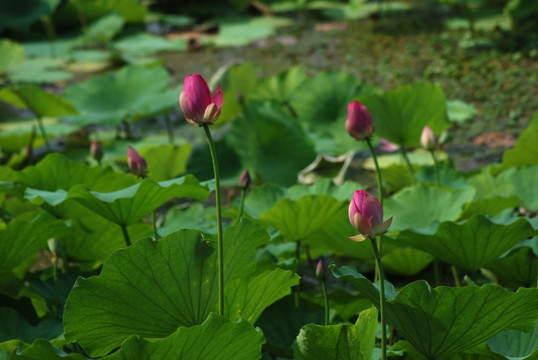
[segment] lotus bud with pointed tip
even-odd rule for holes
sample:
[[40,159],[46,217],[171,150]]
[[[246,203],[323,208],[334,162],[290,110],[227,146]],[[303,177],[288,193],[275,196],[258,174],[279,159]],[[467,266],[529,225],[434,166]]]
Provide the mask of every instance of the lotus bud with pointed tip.
[[184,86],[179,98],[179,102],[187,121],[194,126],[201,126],[205,124],[213,124],[219,116],[223,105],[223,93],[220,84],[212,96],[209,87],[204,78],[197,73],[185,78]]
[[103,151],[101,145],[98,141],[92,141],[90,147],[90,153],[91,157],[98,161],[100,161],[103,157]]
[[246,190],[249,188],[251,181],[250,175],[247,169],[242,174],[239,181],[239,185],[241,189]]
[[315,272],[317,278],[318,277],[320,279],[324,279],[325,275],[325,267],[322,259],[320,259],[317,264]]
[[359,231],[359,235],[349,238],[355,241],[361,241],[367,238],[374,239],[375,236],[384,234],[392,223],[392,216],[383,223],[383,210],[378,200],[364,190],[357,190],[354,194],[349,207],[349,219],[354,228]]
[[426,125],[423,130],[420,139],[421,144],[424,149],[429,150],[434,150],[437,146],[437,140],[433,131],[430,127]]
[[127,157],[128,166],[131,172],[136,175],[142,177],[145,175],[147,168],[147,164],[145,159],[134,149],[130,146],[128,146],[128,150]]
[[373,124],[372,117],[368,109],[364,105],[359,102],[355,100],[348,104],[348,114],[346,124],[346,129],[350,136],[360,141],[370,137],[373,132]]

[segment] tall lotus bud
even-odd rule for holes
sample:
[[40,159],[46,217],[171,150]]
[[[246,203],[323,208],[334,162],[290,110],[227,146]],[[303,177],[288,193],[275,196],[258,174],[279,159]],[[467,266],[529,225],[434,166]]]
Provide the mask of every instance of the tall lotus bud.
[[356,241],[361,241],[367,238],[373,239],[376,235],[380,235],[384,234],[392,223],[392,216],[383,223],[383,210],[378,200],[364,190],[357,190],[354,194],[349,207],[349,219],[354,228],[358,230],[360,234],[349,239]]
[[204,78],[197,73],[185,78],[183,90],[179,97],[179,102],[187,121],[194,126],[201,126],[204,124],[210,124],[214,123],[220,114],[223,103],[223,94],[221,86],[219,84],[212,97],[209,87]]
[[320,259],[317,264],[315,272],[317,278],[321,279],[322,281],[325,277],[325,267],[322,259]]
[[251,178],[249,173],[248,170],[245,170],[242,174],[240,178],[239,185],[241,189],[246,191],[249,187],[251,182]]
[[424,149],[429,150],[434,150],[437,146],[437,140],[433,131],[430,127],[426,125],[423,130],[420,139],[421,144]]
[[92,141],[90,147],[90,156],[99,162],[103,157],[103,150],[101,144],[97,141]]
[[134,174],[141,177],[145,176],[147,168],[147,164],[145,159],[134,149],[130,146],[128,146],[127,160],[130,171]]
[[373,132],[373,124],[372,117],[368,109],[364,105],[357,101],[353,101],[348,104],[348,114],[346,124],[346,129],[350,136],[360,141],[370,137]]

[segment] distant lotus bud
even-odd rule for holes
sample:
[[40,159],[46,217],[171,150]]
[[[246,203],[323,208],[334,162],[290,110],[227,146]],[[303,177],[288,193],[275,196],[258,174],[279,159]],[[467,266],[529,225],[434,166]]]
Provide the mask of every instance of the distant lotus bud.
[[370,113],[366,107],[358,101],[353,101],[348,104],[348,114],[346,124],[346,129],[350,136],[351,136],[357,140],[363,140],[371,136],[373,132],[373,124],[372,117]]
[[325,267],[322,259],[320,259],[317,264],[315,273],[317,278],[322,279],[324,279],[325,275]]
[[429,126],[425,126],[422,132],[420,140],[422,147],[427,150],[434,150],[437,146],[437,140],[432,130]]
[[141,177],[145,175],[147,168],[147,164],[145,159],[134,149],[130,146],[128,146],[128,150],[127,157],[128,166],[131,172],[132,173]]
[[204,78],[197,73],[185,78],[183,90],[179,97],[179,102],[186,119],[191,125],[198,126],[205,124],[210,124],[214,123],[220,114],[223,103],[223,94],[221,86],[219,84],[212,97],[209,87]]
[[97,141],[92,141],[90,147],[90,153],[91,157],[98,161],[100,161],[103,157],[103,152],[101,144]]
[[240,189],[247,190],[249,187],[251,182],[251,178],[249,173],[248,170],[245,170],[242,174],[240,178],[239,185],[242,188]]
[[25,149],[24,151],[25,155],[28,159],[32,159],[33,155],[33,147],[31,145],[27,145],[26,147],[25,145]]
[[379,139],[380,145],[380,149],[387,152],[391,152],[394,151],[399,150],[400,147],[398,145],[391,142],[383,138],[381,138]]
[[349,219],[354,228],[358,230],[360,234],[349,238],[355,241],[361,241],[367,238],[373,239],[376,235],[380,235],[384,234],[392,223],[392,216],[383,223],[383,210],[378,200],[364,190],[357,190],[354,194],[349,207]]

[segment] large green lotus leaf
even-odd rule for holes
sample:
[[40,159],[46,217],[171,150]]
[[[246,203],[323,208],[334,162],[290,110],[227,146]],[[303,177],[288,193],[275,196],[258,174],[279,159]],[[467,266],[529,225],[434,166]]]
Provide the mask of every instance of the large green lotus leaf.
[[21,351],[14,351],[9,358],[11,360],[33,360],[37,359],[44,360],[60,360],[64,359],[69,360],[86,360],[86,357],[78,353],[67,353],[60,349],[50,342],[46,340],[42,339],[37,339],[28,347]]
[[267,182],[273,182],[284,185],[290,185],[297,182],[297,173],[314,160],[315,156],[313,145],[301,126],[282,106],[275,103],[250,101],[245,106],[243,115],[234,120],[227,136],[230,144],[237,152],[241,158],[243,164],[246,168],[253,169]]
[[265,212],[260,216],[260,220],[265,223],[273,226],[278,229],[287,241],[299,241],[304,239],[309,235],[319,229],[326,223],[330,221],[336,214],[340,214],[340,210],[348,206],[344,201],[339,201],[328,195],[306,195],[294,201],[287,198],[280,199],[271,210]]
[[[243,102],[250,99],[256,93],[257,81],[256,68],[252,62],[245,62],[243,64],[232,66],[224,73],[219,81],[222,87],[224,96],[222,111],[217,121],[217,124],[223,123],[230,120],[238,114],[243,109]],[[212,77],[210,85],[215,86]]]
[[169,336],[163,339],[149,341],[133,336],[124,342],[120,350],[114,354],[103,358],[103,360],[129,360],[133,359],[144,360],[176,359],[189,360],[217,359],[222,360],[237,360],[260,359],[261,347],[265,342],[263,335],[259,330],[252,327],[248,322],[241,320],[237,322],[233,322],[212,312],[203,324],[194,326],[188,328],[182,327]]
[[529,360],[538,358],[538,321],[532,330],[527,333],[515,330],[504,330],[486,341],[490,349],[511,359],[527,359]]
[[172,198],[178,198],[187,197],[199,200],[205,200],[209,194],[207,187],[201,185],[193,175],[188,175],[183,177],[167,181],[159,182],[155,182],[149,179],[145,179],[141,182],[124,189],[112,192],[102,192],[90,191],[85,185],[77,185],[70,189],[68,197],[75,200],[96,213],[113,222],[120,225],[125,225],[137,222],[144,217]]
[[410,230],[403,231],[399,234],[395,243],[400,243],[421,250],[425,251],[446,262],[469,271],[475,271],[497,258],[523,239],[536,234],[534,230],[525,218],[520,218],[508,225],[499,224],[481,215],[475,215],[470,219],[460,223],[448,221],[440,224],[434,234]]
[[324,360],[328,359],[349,360],[355,359],[364,360],[371,360],[374,347],[378,313],[376,309],[372,308],[364,311],[360,313],[355,325],[335,325],[325,326],[310,324],[303,327],[293,345],[294,355],[294,359],[299,360]]
[[530,287],[535,285],[537,281],[538,271],[538,255],[529,247],[525,246],[515,250],[506,256],[495,260],[484,267],[493,272],[498,278],[502,284],[513,287],[523,286]]
[[0,74],[2,74],[5,70],[18,63],[23,59],[25,55],[23,47],[19,44],[15,42],[11,41],[7,39],[0,39],[0,53],[3,55],[0,59]]
[[384,268],[387,273],[390,273],[408,276],[412,276],[417,274],[423,270],[433,261],[433,257],[426,252],[410,248],[396,248],[382,255],[382,261]]
[[[126,247],[125,239],[124,239],[121,228],[115,224],[92,212],[91,216],[87,216],[83,218],[78,218],[73,223],[74,236],[65,239],[63,245],[66,251],[69,256],[82,262],[104,262],[110,255],[110,254],[118,249]],[[153,235],[153,229],[152,225],[143,223],[136,223],[127,226],[129,237],[133,243],[143,238],[149,237]]]
[[32,218],[15,218],[8,223],[4,230],[0,231],[0,276],[8,274],[30,256],[34,255],[37,251],[46,247],[49,238],[66,236],[69,232],[66,225],[45,212],[40,212]]
[[259,187],[255,187],[246,195],[244,211],[254,218],[258,218],[266,211],[270,210],[279,200],[285,196],[286,192],[285,188],[275,184],[265,184]]
[[[538,289],[521,288],[515,293],[508,292],[499,286],[490,284],[479,287],[472,286],[460,287],[442,287],[432,288],[424,281],[415,281],[402,288],[395,298],[386,302],[386,313],[389,323],[418,350],[429,359],[435,359],[469,350],[505,329],[532,330],[538,317]],[[377,288],[352,267],[334,267],[332,271],[334,276],[347,282],[354,286],[375,305],[379,306],[379,293]]]
[[33,59],[26,59],[11,67],[7,72],[7,74],[10,80],[15,83],[52,83],[66,81],[70,80],[73,76],[71,73],[63,70],[65,64],[64,60],[57,58],[37,58]]
[[262,18],[236,18],[226,19],[218,21],[219,25],[219,33],[212,40],[216,46],[230,47],[231,46],[244,46],[253,41],[269,37],[275,34],[275,29],[279,27],[289,25],[291,21],[287,18],[271,17],[267,16]]
[[[170,208],[167,213],[163,225],[158,228],[159,235],[164,236],[176,231],[179,229],[193,229],[208,234],[217,234],[216,213],[214,207],[207,207],[200,203],[195,203],[184,209],[179,209],[175,207]],[[227,223],[223,223],[223,227],[225,227]]]
[[297,66],[294,66],[278,74],[263,78],[258,86],[252,96],[258,99],[267,100],[276,100],[285,103],[289,103],[289,102],[295,93],[302,85],[306,79],[306,75],[303,69]]
[[25,30],[36,21],[49,14],[52,14],[60,2],[59,0],[23,0],[15,2],[5,2],[7,1],[0,2],[0,31],[5,27],[6,27],[16,30]]
[[476,108],[472,105],[467,103],[460,100],[448,100],[447,103],[447,114],[449,121],[456,123],[463,123],[474,118],[476,116],[477,112]]
[[536,184],[538,184],[538,165],[533,166],[529,166],[516,169],[512,175],[513,182],[516,194],[522,199],[524,205],[528,210],[533,211],[538,211],[538,190]]
[[124,25],[125,21],[121,16],[115,13],[111,13],[105,16],[104,16],[97,20],[88,27],[83,39],[81,39],[81,43],[89,41],[94,41],[99,42],[104,44],[108,44],[112,39],[117,34],[121,31]]
[[2,321],[2,326],[0,329],[0,342],[2,342],[13,339],[18,339],[30,343],[36,338],[55,339],[61,336],[63,332],[62,322],[58,319],[50,319],[42,321],[36,326],[30,325],[23,315],[16,311],[10,308],[0,308],[0,318]]
[[536,140],[536,136],[538,133],[538,113],[536,113],[531,120],[527,128],[520,135],[514,148],[506,151],[503,155],[502,164],[503,167],[534,165],[538,165],[538,158],[536,155],[538,152],[538,143]]
[[325,143],[316,141],[315,145],[317,153],[325,153],[331,155],[339,155],[351,150],[355,151],[360,144],[347,134],[345,128],[345,123],[347,116],[347,106],[351,100],[365,91],[356,78],[347,73],[339,72],[325,72],[313,78],[306,80],[297,90],[291,99],[291,105],[300,120],[310,132],[314,133],[321,137],[329,137],[329,145],[321,146]]
[[327,178],[319,179],[312,185],[305,185],[301,184],[295,185],[289,188],[285,197],[295,200],[305,195],[311,194],[328,195],[332,196],[337,200],[351,200],[355,191],[364,188],[360,184],[352,181],[347,181],[340,185],[336,185],[331,179]]
[[[16,103],[11,103],[16,106],[22,103],[38,117],[49,117],[66,115],[71,114],[76,114],[77,112],[73,105],[65,99],[57,95],[48,92],[35,85],[18,85],[7,89],[3,89],[3,95],[7,95],[4,91],[10,91],[21,100]],[[3,100],[7,100],[8,99],[3,96]]]
[[186,171],[187,162],[192,150],[192,145],[189,144],[177,145],[168,144],[170,145],[165,145],[146,147],[140,150],[139,153],[146,159],[148,171],[148,177],[153,180],[156,181],[168,180],[176,177]]
[[[180,326],[190,326],[201,324],[216,307],[218,296],[217,265],[217,251],[195,230],[181,230],[156,241],[144,239],[134,243],[131,247],[114,252],[105,263],[99,276],[86,279],[79,278],[68,298],[64,313],[65,338],[69,341],[76,341],[93,356],[105,355],[131,335],[152,338],[161,338],[170,335]],[[255,245],[269,240],[265,230],[251,222],[243,222],[227,229],[224,235],[225,280],[230,281],[241,276],[247,276],[249,270],[255,269]]]
[[291,287],[295,286],[299,284],[299,276],[288,270],[284,270],[277,268],[272,270],[267,270],[254,276],[244,277],[236,279],[227,283],[225,289],[225,316],[232,320],[242,318],[253,324],[259,317],[266,308],[281,298],[291,293]]
[[420,137],[423,129],[427,124],[437,135],[447,129],[450,125],[446,117],[446,100],[442,88],[429,83],[413,83],[388,92],[383,95],[366,95],[359,99],[370,111],[373,118],[376,134],[392,142],[402,146],[420,146]]
[[474,189],[466,189],[454,190],[436,187],[417,186],[403,189],[385,202],[384,207],[385,217],[393,216],[393,220],[389,230],[402,230],[411,228],[422,229],[426,229],[434,225],[439,222],[457,220],[463,211],[463,205],[471,201],[474,195]]
[[[163,93],[167,93],[170,77],[166,70],[162,67],[127,66],[116,72],[109,72],[72,85],[65,89],[63,95],[76,106],[80,115],[63,118],[81,125],[99,124],[100,125],[117,126],[123,121],[133,121],[148,115],[146,109],[151,109],[150,115],[154,110],[151,105],[155,101],[162,102]],[[175,98],[168,99],[171,104],[177,102],[177,93]]]
[[186,50],[187,42],[186,40],[172,41],[166,39],[166,38],[142,32],[122,39],[115,42],[114,46],[121,51],[128,53],[133,56],[148,55],[152,55],[164,51],[181,51]]

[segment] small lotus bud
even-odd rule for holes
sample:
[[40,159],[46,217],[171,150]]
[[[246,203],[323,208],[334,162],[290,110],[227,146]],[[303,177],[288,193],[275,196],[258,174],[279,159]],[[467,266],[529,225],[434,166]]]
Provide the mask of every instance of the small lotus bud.
[[424,149],[429,150],[434,150],[437,146],[437,140],[432,130],[429,126],[425,126],[422,132],[420,139],[421,144]]
[[242,174],[240,178],[239,185],[242,188],[240,189],[246,190],[249,188],[251,181],[250,175],[247,169]]
[[147,168],[147,164],[145,159],[134,149],[130,146],[128,146],[128,150],[127,159],[128,165],[131,172],[132,173],[141,177],[145,175]]
[[317,264],[316,269],[316,277],[323,280],[325,277],[325,267],[322,259],[320,259]]
[[90,153],[91,157],[98,161],[100,161],[103,157],[103,152],[101,144],[97,141],[92,141],[90,147]]
[[370,137],[373,132],[373,124],[372,117],[368,109],[364,105],[357,101],[353,101],[348,104],[348,113],[347,120],[345,125],[346,129],[350,136],[360,141]]

